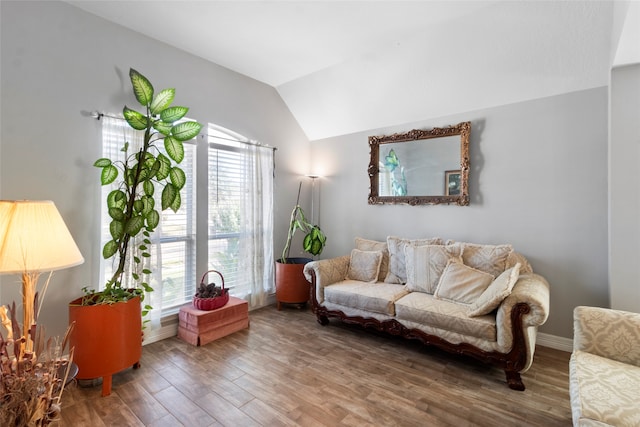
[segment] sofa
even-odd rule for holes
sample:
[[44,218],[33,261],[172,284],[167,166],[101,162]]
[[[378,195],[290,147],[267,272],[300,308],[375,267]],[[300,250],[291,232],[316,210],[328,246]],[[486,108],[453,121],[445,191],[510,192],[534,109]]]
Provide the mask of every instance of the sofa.
[[439,238],[413,239],[390,236],[384,242],[357,237],[351,254],[307,263],[303,272],[311,285],[310,303],[319,323],[327,326],[330,318],[414,340],[457,354],[466,355],[496,366],[504,370],[508,386],[515,390],[525,390],[520,374],[530,368],[534,357],[537,328],[547,320],[549,311],[549,285],[543,277],[534,273],[528,261],[509,244],[491,245],[446,241]]
[[640,314],[617,310],[595,307],[579,306],[574,309],[574,331],[573,350],[570,361],[570,392],[573,426],[640,426]]

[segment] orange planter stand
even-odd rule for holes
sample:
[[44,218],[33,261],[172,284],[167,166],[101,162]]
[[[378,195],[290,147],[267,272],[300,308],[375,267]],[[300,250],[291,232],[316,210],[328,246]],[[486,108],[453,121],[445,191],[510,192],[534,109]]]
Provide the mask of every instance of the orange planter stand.
[[73,361],[78,365],[79,370],[76,379],[88,379],[103,378],[102,391],[102,396],[108,396],[111,392],[112,375],[129,367],[138,368],[142,349],[141,300],[137,297],[128,301],[109,305],[101,305],[81,306],[81,297],[69,303],[69,319],[70,323],[75,321],[75,326],[69,342],[74,349]]

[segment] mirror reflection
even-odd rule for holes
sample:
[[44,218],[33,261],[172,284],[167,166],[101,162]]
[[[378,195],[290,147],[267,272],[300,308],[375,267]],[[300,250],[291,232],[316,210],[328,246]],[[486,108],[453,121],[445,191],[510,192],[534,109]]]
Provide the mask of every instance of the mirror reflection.
[[468,148],[470,129],[470,122],[464,122],[457,125],[444,128],[435,128],[431,130],[413,130],[408,133],[369,137],[369,142],[371,149],[371,161],[369,167],[369,174],[371,181],[369,204],[389,203],[393,204],[402,203],[414,205],[427,204],[454,203],[460,205],[468,205],[468,173],[469,169]]

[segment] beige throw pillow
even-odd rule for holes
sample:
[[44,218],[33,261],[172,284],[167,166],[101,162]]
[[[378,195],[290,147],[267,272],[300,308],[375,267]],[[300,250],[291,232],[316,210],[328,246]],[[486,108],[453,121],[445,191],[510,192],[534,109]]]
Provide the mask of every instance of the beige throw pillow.
[[467,304],[473,303],[489,286],[495,278],[493,275],[481,271],[467,266],[455,260],[450,260],[441,275],[436,289],[434,295],[435,298]]
[[443,243],[442,239],[437,237],[426,239],[419,239],[411,240],[392,236],[386,237],[389,254],[389,270],[384,280],[387,283],[394,283],[403,284],[407,282],[407,277],[405,255],[405,248],[409,245],[421,246],[428,245],[442,245]]
[[512,246],[507,244],[503,245],[487,245],[468,243],[461,243],[463,246],[463,260],[464,264],[471,267],[490,274],[496,277],[507,269],[507,260],[509,255],[513,250]]
[[355,248],[359,250],[366,251],[382,251],[382,259],[378,276],[378,281],[384,281],[388,273],[389,267],[389,252],[387,246],[387,242],[382,242],[364,239],[365,238],[355,237]]
[[468,316],[471,317],[487,314],[495,310],[506,297],[509,296],[513,288],[519,277],[519,271],[522,264],[518,263],[515,266],[505,271],[497,277],[474,303],[469,306]]
[[363,251],[356,249],[352,249],[349,266],[346,277],[347,280],[356,280],[366,282],[376,282],[378,277],[382,256],[382,251]]
[[422,246],[408,245],[405,250],[407,279],[406,285],[408,290],[428,293],[433,294],[436,288],[441,275],[447,264],[452,259],[462,263],[462,247],[458,245],[452,245],[448,246],[440,245],[428,245]]

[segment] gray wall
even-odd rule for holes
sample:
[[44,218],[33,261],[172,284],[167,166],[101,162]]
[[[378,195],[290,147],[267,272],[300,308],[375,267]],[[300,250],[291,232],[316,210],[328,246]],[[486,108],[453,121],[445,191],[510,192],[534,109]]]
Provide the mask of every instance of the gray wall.
[[[536,272],[546,277],[551,286],[551,313],[548,321],[540,330],[546,334],[572,338],[572,309],[579,304],[607,306],[608,302],[607,237],[607,87],[589,90],[414,123],[312,142],[312,165],[325,177],[320,180],[320,211],[322,226],[328,237],[328,244],[324,257],[350,253],[355,236],[383,240],[389,235],[418,238],[435,236],[462,241],[491,244],[510,243],[528,258]],[[368,205],[369,180],[366,172],[369,160],[367,135],[381,135],[421,128],[450,125],[468,120],[472,122],[470,147],[471,155],[470,189],[471,203],[469,207],[443,206]]]
[[616,309],[640,312],[640,271],[637,260],[640,259],[640,182],[640,170],[638,163],[640,156],[640,65],[631,65],[613,69],[611,78],[610,153],[610,186],[609,190],[610,204],[610,285],[611,307]]
[[[80,295],[82,286],[97,287],[100,251],[98,235],[99,171],[91,166],[100,153],[100,122],[85,116],[84,112],[95,110],[118,113],[126,102],[135,106],[128,78],[129,66],[149,77],[157,89],[176,87],[176,105],[188,105],[191,109],[189,116],[204,123],[213,122],[277,148],[276,211],[276,252],[283,246],[289,213],[294,204],[299,176],[308,173],[309,142],[273,88],[108,22],[61,2],[22,2],[2,1],[0,5],[1,23],[1,68],[0,199],[38,199],[53,200],[60,211],[86,260],[83,265],[55,273],[46,298],[41,319],[51,334],[62,334],[67,325],[67,303]],[[4,304],[21,299],[17,276],[1,276],[0,300]]]

